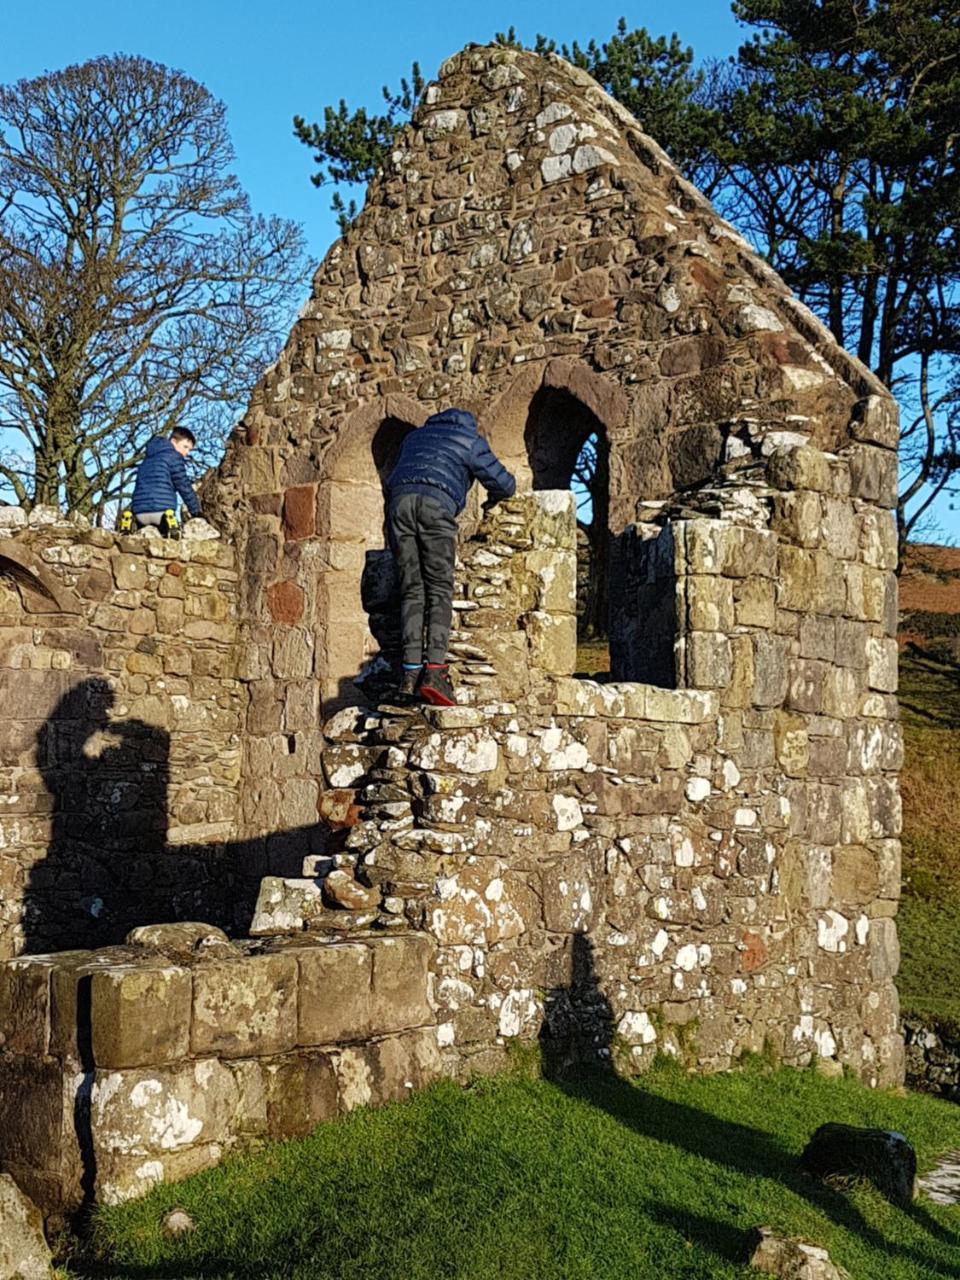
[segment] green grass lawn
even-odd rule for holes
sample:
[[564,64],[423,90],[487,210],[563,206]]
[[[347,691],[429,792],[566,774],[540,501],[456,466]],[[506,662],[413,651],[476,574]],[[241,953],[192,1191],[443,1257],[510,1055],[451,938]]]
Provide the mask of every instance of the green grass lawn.
[[[944,1149],[960,1147],[960,1108],[928,1097],[869,1091],[851,1079],[827,1080],[809,1071],[769,1071],[758,1063],[730,1076],[694,1077],[668,1064],[632,1084],[606,1077],[561,1086],[516,1073],[464,1089],[442,1083],[404,1104],[355,1113],[301,1141],[274,1145],[127,1205],[99,1210],[95,1234],[101,1265],[78,1265],[73,1274],[131,1280],[198,1277],[320,1280],[659,1280],[748,1276],[743,1259],[746,1234],[757,1223],[804,1235],[823,1245],[858,1280],[960,1276],[960,1209],[918,1201],[909,1213],[894,1207],[866,1186],[841,1194],[801,1175],[796,1159],[812,1130],[827,1119],[896,1128],[911,1137],[925,1166]],[[163,1237],[162,1216],[177,1205],[192,1214],[197,1230],[176,1242]]]
[[901,780],[904,804],[903,861],[903,895],[897,922],[903,957],[898,983],[903,1011],[918,1014],[946,1028],[960,1029],[960,785],[960,665],[933,647],[921,650],[909,647],[901,656],[901,713],[905,739],[905,765]]

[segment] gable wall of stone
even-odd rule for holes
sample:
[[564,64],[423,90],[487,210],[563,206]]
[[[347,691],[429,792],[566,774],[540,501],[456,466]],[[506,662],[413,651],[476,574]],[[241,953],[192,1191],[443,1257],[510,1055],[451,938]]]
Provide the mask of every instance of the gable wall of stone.
[[[831,451],[860,441],[885,502],[895,478],[896,415],[889,398],[677,172],[663,152],[587,77],[561,61],[500,49],[468,49],[447,63],[368,194],[365,210],[327,256],[281,358],[259,383],[209,495],[241,545],[245,661],[251,696],[246,726],[250,760],[243,833],[254,840],[275,828],[310,789],[318,718],[353,697],[350,680],[375,649],[358,597],[365,555],[383,546],[382,478],[372,460],[379,431],[397,435],[451,402],[473,410],[492,445],[525,484],[533,479],[529,423],[550,394],[558,436],[570,428],[562,404],[592,420],[610,447],[609,529],[617,537],[651,505],[679,497],[692,511],[711,515],[711,486],[744,466],[762,467],[778,445],[808,442]],[[467,531],[476,524],[478,498],[467,512]]]

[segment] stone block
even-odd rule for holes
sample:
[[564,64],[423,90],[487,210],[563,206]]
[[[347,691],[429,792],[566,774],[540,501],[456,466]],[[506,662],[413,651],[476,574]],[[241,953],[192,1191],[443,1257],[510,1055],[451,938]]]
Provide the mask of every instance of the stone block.
[[[63,1064],[55,1059],[31,1055],[1,1054],[0,1059],[0,1161],[5,1169],[30,1169],[36,1174],[48,1173],[60,1178],[65,1172],[65,1150],[74,1139],[73,1072],[65,1083]],[[50,1187],[52,1204],[43,1203],[42,1208],[58,1207],[58,1192]],[[31,1194],[38,1195],[35,1187]]]
[[786,643],[781,637],[765,633],[759,633],[753,636],[753,657],[754,679],[752,694],[753,704],[759,707],[774,707],[782,704],[787,694],[788,678]]
[[186,970],[175,965],[137,966],[118,966],[98,969],[91,976],[91,1027],[93,1058],[99,1068],[118,1069],[167,1063],[187,1057],[190,1045],[191,974]]
[[773,629],[776,621],[775,588],[772,579],[755,577],[746,577],[734,582],[734,619],[737,626]]
[[431,1028],[393,1036],[362,1046],[342,1050],[334,1055],[341,1109],[346,1112],[362,1105],[374,1105],[406,1099],[416,1089],[424,1087],[444,1074],[435,1030]]
[[336,943],[292,950],[299,964],[299,994],[298,1043],[304,1047],[335,1044],[341,1042],[363,1039],[371,1031],[371,990],[373,959],[371,947],[360,943]]
[[898,559],[897,529],[893,518],[890,512],[867,509],[861,513],[860,546],[860,558],[864,564],[876,569],[895,570],[897,565]]
[[320,1123],[336,1118],[339,1109],[336,1073],[330,1055],[314,1052],[300,1052],[286,1055],[276,1061],[263,1064],[263,1072],[267,1112],[267,1131],[272,1139],[284,1139],[308,1136]]
[[532,576],[536,585],[536,610],[554,614],[573,614],[576,610],[577,565],[575,553],[556,550],[544,551],[536,550],[526,554],[525,568]]
[[869,945],[871,978],[878,982],[893,979],[898,972],[900,961],[900,950],[895,920],[887,918],[875,918],[870,921]]
[[281,581],[271,585],[267,590],[265,597],[267,608],[273,621],[280,624],[292,625],[302,620],[304,609],[304,594],[302,588],[292,581]]
[[847,668],[828,667],[824,673],[822,691],[822,710],[824,715],[840,719],[848,719],[858,714],[860,702],[861,683],[856,671]]
[[823,515],[821,527],[822,544],[837,558],[846,561],[853,561],[857,557],[859,545],[859,524],[854,507],[847,498],[823,497]]
[[247,956],[220,962],[203,962],[194,967],[190,1049],[195,1056],[214,1055],[227,1058],[277,1054],[292,1049],[297,1043],[297,999],[298,965],[294,956],[282,952]]
[[898,492],[898,476],[897,457],[894,452],[867,444],[858,443],[849,447],[845,452],[850,470],[852,496],[885,508],[896,507]]
[[822,711],[823,685],[828,668],[825,663],[803,659],[791,659],[788,664],[788,688],[785,703],[790,709],[816,715]]
[[316,487],[310,484],[288,487],[284,493],[282,510],[284,535],[287,540],[300,540],[314,536],[316,529]]
[[804,489],[827,494],[832,493],[833,481],[829,459],[821,451],[809,446],[802,446],[793,448],[778,447],[769,457],[767,467],[768,480],[772,487],[785,490]]
[[303,679],[312,675],[314,668],[314,647],[312,634],[300,627],[290,627],[277,632],[273,640],[271,665],[275,676],[282,679]]
[[90,1095],[90,1131],[97,1174],[95,1191],[100,1202],[113,1204],[139,1196],[161,1181],[173,1181],[217,1163],[233,1135],[240,1110],[240,1094],[236,1077],[229,1068],[215,1059],[208,1058],[180,1065],[121,1071],[97,1069]]
[[713,691],[664,689],[646,685],[644,718],[651,721],[681,724],[704,724],[715,720],[719,707],[719,696]]
[[733,606],[734,584],[732,580],[714,575],[691,575],[682,580],[686,612],[686,626],[690,631],[725,632],[731,630],[734,623],[734,611]]
[[877,859],[867,847],[853,845],[840,847],[834,851],[832,874],[832,899],[842,908],[857,905],[865,905],[878,896],[879,886]]
[[851,437],[859,441],[875,444],[887,449],[896,449],[899,441],[899,416],[897,403],[891,397],[880,395],[869,395],[858,402],[852,415],[849,429]]
[[333,537],[343,541],[366,542],[367,530],[378,530],[382,528],[384,517],[383,495],[379,484],[362,481],[328,480],[319,486],[317,527],[322,536]]
[[688,633],[683,640],[687,686],[703,689],[724,689],[732,674],[730,645],[727,637],[721,632],[703,632]]
[[858,620],[839,618],[836,623],[837,630],[835,659],[838,665],[860,671],[867,667],[867,645],[869,633],[867,624]]
[[753,644],[750,634],[738,634],[730,637],[731,662],[731,678],[721,697],[722,704],[726,707],[739,708],[750,706],[752,702],[755,679]]
[[540,611],[535,611],[525,616],[524,627],[529,639],[531,664],[546,674],[562,676],[572,674],[576,665],[577,641],[577,627],[575,615],[556,615]]
[[836,655],[838,621],[831,617],[822,617],[815,615],[805,615],[800,621],[800,657],[804,659],[814,659],[833,662]]
[[774,716],[774,746],[778,763],[788,777],[801,777],[806,774],[809,762],[810,746],[807,730],[807,720],[805,716],[788,711],[777,711]]
[[811,612],[815,609],[817,594],[817,564],[816,553],[812,550],[783,545],[779,552],[780,574],[777,586],[777,603],[780,608],[802,612]]
[[842,810],[842,839],[845,844],[863,844],[874,835],[872,828],[869,802],[866,784],[860,779],[846,779],[842,784],[843,805]]
[[867,680],[870,688],[881,692],[896,693],[898,685],[898,649],[896,640],[891,638],[869,637],[866,643],[867,669]]
[[50,958],[55,962],[50,975],[50,1008],[49,1051],[51,1055],[80,1062],[82,1047],[84,1059],[91,1053],[91,976],[99,969],[130,960],[134,953],[128,949],[105,948],[98,951],[80,951],[59,953]]
[[[50,1000],[50,979],[57,962],[53,956],[23,956],[5,962],[0,967],[0,1047],[8,1052],[42,1057],[47,1053],[49,1040]],[[72,953],[82,959],[89,957],[89,952]]]
[[0,1172],[0,1277],[4,1280],[49,1280],[53,1275],[51,1251],[44,1236],[42,1215],[36,1205],[23,1193],[9,1174]]
[[370,1015],[371,1026],[377,1034],[424,1025],[435,1020],[428,998],[429,968],[433,947],[429,937],[412,935],[407,937],[389,937],[377,941],[373,948],[373,961]]
[[802,490],[779,495],[775,499],[771,526],[785,541],[800,547],[814,548],[820,545],[822,538],[822,508],[820,495],[814,491]]

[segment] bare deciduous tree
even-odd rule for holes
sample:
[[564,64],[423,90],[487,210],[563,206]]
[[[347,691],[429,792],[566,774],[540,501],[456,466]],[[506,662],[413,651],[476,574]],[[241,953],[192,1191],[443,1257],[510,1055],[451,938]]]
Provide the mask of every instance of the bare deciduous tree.
[[294,295],[307,276],[302,234],[292,222],[255,216],[230,167],[233,157],[222,106],[199,82],[141,57],[110,56],[0,88],[0,425],[4,430],[0,481],[24,507],[50,502],[101,520],[105,506],[128,492],[132,472],[149,437],[178,423],[191,426],[205,444],[208,460],[287,327]]

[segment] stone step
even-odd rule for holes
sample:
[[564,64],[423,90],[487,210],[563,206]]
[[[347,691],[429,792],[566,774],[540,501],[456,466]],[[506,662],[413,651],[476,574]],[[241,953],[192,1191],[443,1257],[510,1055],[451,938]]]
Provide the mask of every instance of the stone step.
[[[367,928],[378,919],[380,908],[380,892],[357,883],[348,872],[340,868],[331,868],[324,877],[281,877],[269,876],[263,878],[249,932],[251,937],[269,937],[295,935],[307,930],[349,931]],[[327,885],[328,880],[341,877],[350,882],[349,886],[338,879],[336,885]]]

